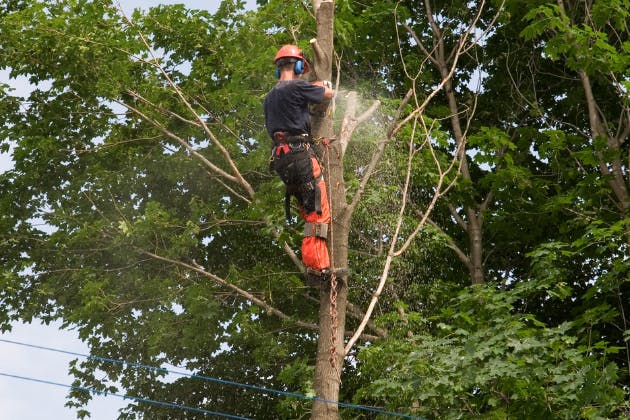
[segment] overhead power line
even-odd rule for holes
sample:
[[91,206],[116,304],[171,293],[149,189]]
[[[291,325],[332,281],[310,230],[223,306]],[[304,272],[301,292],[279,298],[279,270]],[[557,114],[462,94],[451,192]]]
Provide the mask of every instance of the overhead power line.
[[[47,351],[53,352],[105,362],[106,363],[118,364],[141,369],[149,370],[166,374],[170,374],[237,387],[270,394],[273,394],[305,400],[316,401],[351,409],[402,418],[420,420],[427,420],[420,417],[394,412],[388,411],[373,407],[328,400],[315,397],[311,397],[296,393],[284,391],[247,384],[211,377],[198,375],[180,371],[171,370],[164,368],[151,366],[128,361],[80,353],[38,345],[17,341],[0,338],[0,342]],[[120,397],[135,399],[141,401],[143,400],[135,397],[126,397],[122,396]],[[53,383],[51,384],[72,387],[67,385]],[[103,393],[97,390],[89,390],[98,393]],[[171,404],[173,403],[163,403],[163,405]]]
[[83,391],[105,396],[113,396],[125,399],[131,399],[140,402],[181,410],[211,415],[224,418],[243,420],[253,420],[249,418],[197,408],[182,405],[174,403],[153,400],[145,398],[102,391],[91,388],[64,384],[52,381],[0,372],[0,376],[35,382],[50,385],[68,388],[70,389]]

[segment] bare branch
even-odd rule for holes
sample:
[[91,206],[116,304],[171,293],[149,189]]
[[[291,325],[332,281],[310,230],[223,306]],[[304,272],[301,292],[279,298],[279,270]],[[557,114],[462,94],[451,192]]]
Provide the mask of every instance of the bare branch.
[[[470,259],[451,237],[436,223],[429,217],[426,217],[426,223],[428,224],[440,233],[446,240],[448,247],[454,251],[462,263],[471,269]],[[413,202],[407,198],[408,199],[408,203],[413,209],[419,218],[425,218],[425,212],[423,212],[415,206]]]
[[[229,152],[209,128],[204,120],[196,111],[177,84],[175,84],[163,67],[143,34],[138,30],[138,34],[152,58],[152,65],[159,71],[189,112],[194,116],[196,120],[210,140],[217,148],[224,158],[230,168],[232,173],[230,176],[231,180],[241,185],[247,192],[250,197],[253,197],[255,192],[249,183],[245,179],[240,172]],[[130,26],[134,26],[131,20],[123,13],[124,17]],[[193,155],[198,158],[202,156],[197,153]],[[204,162],[206,165],[207,159]]]
[[395,123],[399,118],[404,108],[412,97],[413,91],[409,90],[403,99],[399,107],[393,124],[387,132],[387,135],[381,140],[377,146],[377,150],[373,154],[369,164],[358,188],[349,206],[348,206],[344,217],[349,220],[357,206],[367,185],[379,162],[384,152],[385,147],[394,136],[396,132]]
[[[402,226],[403,216],[405,209],[405,200],[403,200],[399,213],[394,234],[393,233],[390,248],[386,258],[383,270],[377,287],[373,293],[364,317],[351,339],[349,340],[344,349],[345,354],[349,353],[359,336],[365,328],[370,318],[383,290],[389,275],[391,264],[395,257],[395,247]],[[407,196],[410,182],[411,172],[409,168],[415,152],[414,149],[415,125],[410,136],[409,147],[409,151],[408,168],[405,181],[405,185],[401,193],[403,197]]]
[[[415,239],[426,223],[430,214],[435,206],[439,198],[449,189],[454,185],[456,177],[444,189],[443,186],[446,178],[455,166],[455,162],[460,161],[460,153],[456,152],[449,166],[446,171],[442,171],[440,163],[438,158],[435,154],[429,138],[431,130],[426,127],[424,119],[420,119],[427,139],[426,144],[430,151],[435,165],[438,170],[439,175],[433,196],[419,220],[414,230],[407,238],[401,247],[396,251],[392,253],[394,257],[401,255],[411,244]],[[407,171],[407,176],[410,180],[411,169],[411,153]],[[409,185],[407,180],[404,189],[404,197],[407,197]],[[463,143],[458,144],[458,151],[463,147]],[[398,219],[402,222],[402,211]],[[404,211],[406,200],[403,204],[402,209]]]
[[156,104],[141,96],[138,92],[127,89],[126,91],[128,94],[141,101],[145,104],[152,107],[156,109],[160,112],[170,117],[172,117],[186,124],[195,126],[200,127],[202,126],[196,121],[188,119],[176,113]]
[[421,104],[404,119],[398,123],[394,129],[392,134],[397,132],[408,123],[418,115],[424,112],[424,110],[430,102],[444,87],[447,83],[452,77],[456,68],[457,60],[455,60],[450,70],[443,78],[440,82],[425,99]]
[[178,143],[185,148],[190,155],[193,156],[199,160],[208,168],[213,172],[222,177],[235,183],[239,183],[237,178],[221,169],[195,150],[188,142],[169,130],[162,124],[158,121],[150,117],[138,109],[126,103],[119,101],[115,102],[133,112],[152,125],[165,135]]
[[[353,318],[361,320],[365,315],[357,306],[347,301],[346,306],[348,312]],[[367,327],[374,331],[379,336],[377,337],[386,338],[388,335],[388,331],[384,329],[379,327],[371,320],[367,323]]]
[[379,100],[374,101],[370,107],[359,117],[355,117],[357,101],[357,94],[354,90],[347,94],[347,105],[340,131],[340,135],[341,153],[343,157],[354,132],[359,125],[367,120],[376,110],[381,105]]
[[422,42],[418,36],[412,28],[405,22],[403,22],[402,25],[408,33],[412,36],[418,47],[424,56],[428,59],[435,65],[438,65],[437,60],[433,57],[432,52],[429,52],[424,46]]
[[327,56],[318,43],[316,38],[313,38],[309,41],[313,51],[316,59],[321,61],[325,61],[328,59]]
[[243,195],[238,193],[232,188],[225,183],[221,178],[213,177],[213,175],[209,172],[205,172],[212,178],[213,178],[219,183],[228,191],[234,196],[239,198],[249,205],[252,201]]
[[[363,334],[361,339],[365,341],[369,341],[373,342],[380,338],[386,338],[389,334],[387,330],[379,327],[372,321],[370,320],[366,326],[376,333],[376,336],[372,335]],[[359,320],[363,319],[364,313],[355,305],[350,302],[346,302],[346,306],[347,314],[353,318]],[[320,300],[305,292],[302,296],[306,299],[314,303],[319,303]],[[352,332],[347,331],[343,334],[348,338],[352,337]]]
[[194,262],[190,264],[177,260],[161,256],[149,251],[141,250],[141,253],[154,259],[164,262],[190,270],[202,275],[218,285],[229,289],[238,295],[260,307],[270,314],[276,316],[282,320],[294,322],[298,326],[308,329],[318,331],[318,325],[301,321],[295,321],[289,316],[269,304],[265,301],[227,281],[224,279],[206,270],[198,264]]
[[[227,288],[231,290],[238,295],[251,302],[255,305],[260,307],[268,313],[281,319],[293,323],[299,327],[314,331],[319,331],[319,326],[316,324],[295,320],[281,311],[272,306],[262,299],[258,298],[253,294],[244,290],[209,272],[199,265],[195,263],[189,264],[183,262],[158,255],[148,251],[141,250],[140,252],[148,257],[193,271],[209,279],[219,286]],[[365,334],[359,338],[366,341],[373,341],[378,340],[382,336],[377,336]],[[351,335],[348,331],[345,335]]]

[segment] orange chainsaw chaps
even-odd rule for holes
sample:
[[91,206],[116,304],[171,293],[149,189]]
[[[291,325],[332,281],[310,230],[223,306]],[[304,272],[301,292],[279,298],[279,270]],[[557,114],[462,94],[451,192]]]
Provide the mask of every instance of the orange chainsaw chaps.
[[[330,262],[326,239],[321,237],[307,236],[302,240],[302,258],[303,262],[306,266],[316,270],[321,271],[330,267]],[[330,208],[327,193],[326,185],[322,177],[317,184],[319,188],[321,196],[321,214],[314,212],[307,213],[300,207],[300,213],[305,222],[316,223],[329,224],[331,220]],[[313,170],[313,174],[316,180],[321,174],[321,169],[317,158],[311,158]]]
[[303,262],[306,266],[318,271],[321,271],[330,267],[330,263],[326,241],[325,239],[316,237],[304,237],[302,244],[302,258]]

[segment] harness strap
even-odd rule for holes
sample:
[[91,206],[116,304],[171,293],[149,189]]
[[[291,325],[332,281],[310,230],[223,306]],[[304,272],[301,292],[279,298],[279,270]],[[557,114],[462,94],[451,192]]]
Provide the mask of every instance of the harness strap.
[[290,209],[291,199],[291,194],[287,191],[285,194],[285,217],[288,223],[291,219],[291,213]]
[[321,189],[320,189],[318,184],[319,180],[323,179],[323,176],[320,175],[317,180],[314,181],[315,193],[315,210],[318,215],[322,215],[321,200]]
[[297,134],[293,134],[285,131],[278,131],[273,134],[273,139],[274,145],[285,143],[302,143],[307,142],[311,143],[313,141],[310,135],[306,133]]
[[280,156],[283,154],[288,154],[290,151],[290,146],[286,143],[281,143],[279,144],[273,148],[272,152],[272,156]]
[[[323,174],[311,181],[305,183],[300,186],[303,190],[315,190],[314,199],[314,207],[315,211],[318,215],[322,215],[321,200],[321,190],[318,184],[323,178]],[[290,209],[291,201],[291,197],[293,194],[287,186],[285,194],[285,216],[287,221],[291,221],[291,214]]]
[[328,231],[328,224],[322,223],[318,223],[306,222],[304,228],[304,236],[308,237],[309,236],[318,237],[326,239]]
[[311,189],[315,191],[314,203],[315,211],[320,215],[322,214],[321,203],[321,191],[318,185],[319,181],[323,180],[323,175],[320,176],[302,185],[302,187],[306,189],[311,190]]

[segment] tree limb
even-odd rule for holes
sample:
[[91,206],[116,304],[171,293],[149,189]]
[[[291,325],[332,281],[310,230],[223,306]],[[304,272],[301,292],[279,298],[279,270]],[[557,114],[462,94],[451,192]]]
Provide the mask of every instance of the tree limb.
[[146,121],[150,123],[165,135],[178,143],[185,148],[188,153],[200,161],[213,172],[226,179],[235,183],[240,183],[238,178],[226,172],[214,164],[198,152],[185,140],[178,136],[168,129],[158,121],[150,117],[141,111],[139,109],[121,101],[114,101],[136,114]]
[[[350,302],[347,302],[346,306],[349,315],[356,319],[361,320],[365,315],[358,307]],[[371,320],[367,323],[367,327],[374,331],[380,338],[386,338],[389,334],[387,330],[379,327]]]
[[238,295],[260,307],[269,313],[285,321],[289,321],[294,322],[297,326],[316,331],[320,328],[315,324],[293,320],[292,318],[251,293],[244,290],[216,275],[207,271],[198,264],[194,262],[190,264],[177,260],[161,256],[145,250],[139,250],[142,254],[157,260],[181,267],[198,273],[209,279],[216,284],[229,289]]
[[363,114],[358,117],[355,116],[357,104],[357,94],[354,90],[347,94],[347,104],[340,131],[340,137],[341,151],[342,159],[345,154],[346,149],[351,139],[353,134],[357,127],[368,119],[376,110],[380,105],[380,101],[376,100],[372,104]]
[[357,190],[354,195],[350,204],[347,208],[344,216],[347,222],[349,221],[356,208],[369,181],[382,157],[386,146],[394,136],[396,132],[395,122],[400,118],[402,111],[412,97],[413,95],[413,91],[409,90],[399,105],[394,121],[388,130],[384,138],[377,144],[377,149],[374,153]]
[[[462,263],[470,269],[472,267],[470,263],[470,259],[451,237],[435,222],[429,217],[426,219],[426,223],[428,224],[438,231],[446,240],[448,247],[454,251]],[[419,218],[424,218],[424,212],[417,208],[412,201],[407,198],[409,204],[416,213]]]
[[[194,116],[196,120],[210,140],[218,149],[226,161],[232,172],[232,178],[245,189],[250,197],[253,197],[255,193],[251,185],[245,179],[240,172],[229,152],[209,128],[204,120],[195,110],[180,88],[173,81],[160,63],[156,55],[143,34],[138,31],[139,36],[153,59],[152,63],[162,75],[189,112]],[[124,17],[130,26],[134,26],[132,22],[123,12]],[[196,154],[197,158],[202,155]]]

